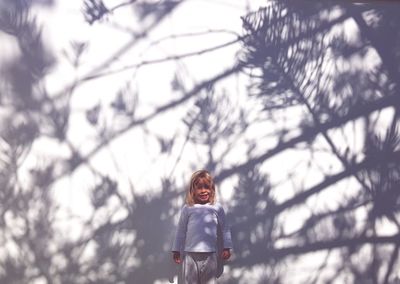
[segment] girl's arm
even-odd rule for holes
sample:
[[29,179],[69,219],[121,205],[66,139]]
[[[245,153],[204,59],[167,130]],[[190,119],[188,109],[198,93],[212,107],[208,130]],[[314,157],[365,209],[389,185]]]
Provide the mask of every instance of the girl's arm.
[[224,210],[221,205],[218,211],[218,217],[220,225],[222,235],[223,243],[223,248],[222,257],[227,260],[230,256],[230,251],[233,247],[231,233],[228,223],[226,220],[226,216]]
[[180,251],[182,251],[183,250],[186,237],[187,225],[188,216],[186,206],[182,208],[179,219],[176,233],[174,242],[172,247],[173,257],[175,263],[180,264],[181,262]]
[[172,251],[173,255],[173,259],[176,264],[180,264],[182,261],[181,256],[179,251]]
[[231,255],[230,248],[224,248],[221,255],[222,259],[227,260],[231,257]]

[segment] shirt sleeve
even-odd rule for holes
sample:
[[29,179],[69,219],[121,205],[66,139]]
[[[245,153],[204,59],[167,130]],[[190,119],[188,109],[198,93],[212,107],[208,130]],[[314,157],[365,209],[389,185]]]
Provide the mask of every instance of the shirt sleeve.
[[225,212],[222,206],[219,206],[218,211],[218,220],[222,235],[223,243],[223,249],[228,248],[232,249],[233,247],[231,232],[228,222],[227,223]]
[[181,211],[176,232],[175,237],[171,251],[182,251],[185,243],[186,238],[188,215],[186,206],[184,206],[181,210]]

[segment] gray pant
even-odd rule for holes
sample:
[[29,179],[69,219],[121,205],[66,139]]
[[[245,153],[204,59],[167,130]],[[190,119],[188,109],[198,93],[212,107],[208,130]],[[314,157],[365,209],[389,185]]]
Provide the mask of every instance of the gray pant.
[[216,253],[203,253],[189,252],[185,254],[183,262],[183,279],[185,284],[216,284],[217,262],[217,258]]

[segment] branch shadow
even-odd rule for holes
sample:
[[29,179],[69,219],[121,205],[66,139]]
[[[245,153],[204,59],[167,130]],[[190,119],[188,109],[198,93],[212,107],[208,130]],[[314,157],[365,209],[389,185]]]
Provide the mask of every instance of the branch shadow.
[[[292,128],[285,124],[275,132],[278,144],[258,156],[258,141],[246,134],[253,122],[245,108],[232,102],[231,94],[219,89],[214,81],[197,97],[183,121],[187,128],[188,141],[202,152],[190,166],[192,170],[203,167],[216,174],[216,180],[221,183],[230,178],[237,178],[232,200],[227,206],[235,245],[234,259],[225,266],[221,283],[243,283],[252,279],[253,283],[286,283],[288,268],[318,254],[316,269],[305,276],[301,283],[331,283],[342,280],[351,283],[398,283],[397,271],[400,229],[399,216],[400,145],[398,121],[399,59],[399,5],[372,3],[357,5],[334,2],[315,4],[305,1],[280,1],[243,18],[245,34],[243,43],[244,55],[241,59],[250,76],[249,97],[257,99],[263,110],[278,123],[275,112],[290,113],[296,106],[305,110]],[[42,40],[40,30],[21,1],[1,9],[0,29],[15,39],[21,53],[4,66],[5,82],[1,87],[1,108],[8,108],[2,119],[0,147],[0,161],[1,238],[5,240],[5,251],[1,258],[0,283],[43,281],[49,283],[150,283],[173,281],[180,269],[173,264],[169,250],[175,229],[174,222],[182,192],[173,179],[160,180],[160,193],[134,194],[129,202],[121,195],[119,182],[109,177],[102,177],[99,183],[90,189],[93,217],[83,225],[82,235],[74,240],[59,233],[57,226],[57,208],[50,190],[61,169],[49,162],[29,172],[31,187],[27,189],[18,173],[35,140],[42,134],[66,142],[69,114],[69,93],[54,102],[40,86],[40,82],[52,68],[54,59]],[[310,155],[313,166],[321,139],[325,149],[340,165],[337,171],[320,171],[321,179],[312,185],[294,184],[294,194],[282,200],[277,185],[270,182],[272,174],[266,174],[262,167],[274,157],[299,148]],[[135,115],[136,96],[122,92],[111,105],[125,123]],[[356,183],[338,200],[332,201],[324,194],[351,178]],[[71,147],[71,156],[61,161],[72,171],[85,160]],[[344,128],[349,125],[361,130],[361,147],[355,147]],[[154,15],[163,18],[180,2],[166,1]],[[101,110],[97,105],[86,113],[88,121],[94,125],[98,124]],[[307,166],[289,172],[287,177],[312,174],[315,168]],[[355,40],[350,40],[344,28],[347,23],[355,29]],[[364,63],[372,53],[380,60],[372,67]],[[151,15],[150,6],[142,5],[140,12],[143,19]],[[393,113],[385,123],[381,123],[381,113],[389,108]],[[328,205],[322,208],[312,208],[309,201],[313,199]],[[380,225],[388,222],[393,233],[387,235]],[[114,205],[126,215],[116,217]],[[292,218],[296,219],[296,226],[286,225]],[[33,1],[51,6],[52,1]],[[167,152],[171,146],[164,145],[160,152]],[[302,209],[306,211],[300,219],[296,214]],[[242,274],[230,273],[235,270],[251,272]],[[99,138],[109,143],[105,134]],[[239,162],[231,162],[235,154]]]

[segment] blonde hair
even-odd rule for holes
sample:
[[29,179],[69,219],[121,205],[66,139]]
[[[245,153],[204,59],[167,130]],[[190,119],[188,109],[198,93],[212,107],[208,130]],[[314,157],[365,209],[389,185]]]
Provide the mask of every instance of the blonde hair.
[[192,206],[196,203],[194,197],[194,192],[195,186],[199,180],[200,179],[204,179],[209,183],[211,191],[209,202],[212,204],[215,204],[216,194],[214,179],[208,171],[204,170],[198,170],[192,174],[189,187],[186,196],[186,203],[188,206]]

